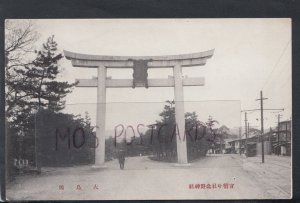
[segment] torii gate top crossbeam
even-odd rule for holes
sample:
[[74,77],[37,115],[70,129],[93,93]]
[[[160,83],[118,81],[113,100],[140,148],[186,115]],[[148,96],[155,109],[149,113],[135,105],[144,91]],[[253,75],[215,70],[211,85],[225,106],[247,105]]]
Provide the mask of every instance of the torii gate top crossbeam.
[[83,54],[66,51],[64,49],[64,54],[67,59],[71,60],[73,67],[84,67],[95,68],[101,65],[105,66],[109,68],[132,68],[133,64],[133,60],[149,60],[148,65],[149,68],[153,68],[170,67],[177,65],[186,66],[194,66],[205,65],[207,59],[211,58],[214,52],[214,49],[206,51],[196,53],[176,55],[154,56],[117,56],[99,55],[95,55]]

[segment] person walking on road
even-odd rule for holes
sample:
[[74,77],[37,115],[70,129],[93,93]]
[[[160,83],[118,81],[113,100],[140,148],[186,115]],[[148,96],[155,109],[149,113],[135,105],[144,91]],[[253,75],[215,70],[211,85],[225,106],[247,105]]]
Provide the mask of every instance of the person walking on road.
[[125,159],[125,151],[124,150],[120,150],[118,157],[120,168],[122,171],[124,169]]

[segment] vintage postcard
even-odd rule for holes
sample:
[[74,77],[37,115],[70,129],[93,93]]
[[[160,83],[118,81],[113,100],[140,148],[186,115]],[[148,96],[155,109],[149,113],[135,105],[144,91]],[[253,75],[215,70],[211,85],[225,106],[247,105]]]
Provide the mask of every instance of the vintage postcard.
[[291,18],[260,18],[226,19],[6,19],[5,26],[6,162],[6,196],[8,200],[145,200],[200,199],[290,199],[292,195],[292,122]]

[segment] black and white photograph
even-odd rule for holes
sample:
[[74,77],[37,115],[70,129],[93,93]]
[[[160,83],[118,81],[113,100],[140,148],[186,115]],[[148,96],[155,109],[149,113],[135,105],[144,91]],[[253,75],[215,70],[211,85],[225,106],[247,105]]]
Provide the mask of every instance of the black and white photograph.
[[292,20],[288,18],[233,18],[100,19],[5,19],[5,112],[6,198],[11,201],[24,200],[175,200],[248,199],[292,199],[292,194],[292,48]]

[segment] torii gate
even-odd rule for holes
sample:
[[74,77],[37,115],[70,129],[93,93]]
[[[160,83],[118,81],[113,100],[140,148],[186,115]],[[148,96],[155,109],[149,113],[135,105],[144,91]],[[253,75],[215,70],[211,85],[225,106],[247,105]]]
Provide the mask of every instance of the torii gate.
[[[175,113],[176,123],[178,126],[179,135],[184,135],[185,127],[184,102],[183,86],[204,86],[204,78],[183,78],[182,73],[182,67],[193,66],[201,66],[206,64],[207,59],[211,58],[214,52],[214,49],[208,51],[189,54],[158,56],[118,56],[96,55],[91,55],[75,53],[64,50],[64,54],[67,59],[71,60],[73,67],[77,67],[98,68],[98,77],[91,79],[78,79],[79,82],[77,87],[97,87],[97,105],[96,134],[98,138],[99,144],[96,149],[95,158],[95,167],[100,167],[104,165],[105,161],[105,126],[106,104],[106,88],[145,87],[174,87]],[[107,78],[106,73],[107,68],[134,68],[133,79],[115,79]],[[166,79],[147,79],[147,68],[173,68],[173,76]],[[183,165],[188,163],[187,158],[187,153],[186,140],[181,139],[176,134],[178,164]]]

